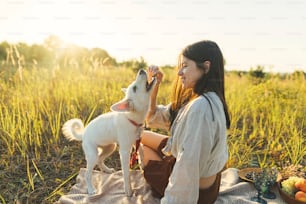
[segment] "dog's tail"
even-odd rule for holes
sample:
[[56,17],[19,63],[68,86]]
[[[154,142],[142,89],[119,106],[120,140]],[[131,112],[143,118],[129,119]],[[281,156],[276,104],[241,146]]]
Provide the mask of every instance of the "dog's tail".
[[63,126],[62,131],[64,135],[67,139],[71,141],[72,140],[82,141],[83,134],[84,132],[84,127],[83,122],[79,119],[70,119],[72,120],[68,120]]

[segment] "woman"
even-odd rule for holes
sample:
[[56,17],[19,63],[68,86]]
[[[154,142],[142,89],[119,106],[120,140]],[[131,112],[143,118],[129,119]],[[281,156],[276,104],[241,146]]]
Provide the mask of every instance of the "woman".
[[151,97],[151,104],[147,119],[147,123],[148,127],[170,129],[171,134],[170,139],[166,136],[149,131],[145,131],[142,136],[143,152],[144,175],[147,181],[151,186],[156,195],[162,197],[161,203],[169,203],[173,204],[184,203],[214,203],[218,195],[221,177],[221,172],[225,165],[228,159],[228,155],[226,137],[226,130],[230,125],[230,121],[224,94],[224,60],[221,51],[216,43],[212,41],[201,41],[188,46],[183,50],[179,58],[178,73],[177,78],[174,84],[171,102],[168,106],[156,105],[156,96],[158,92],[159,85],[162,80],[163,75],[156,66],[151,66],[148,71],[150,76],[156,76],[157,83]]

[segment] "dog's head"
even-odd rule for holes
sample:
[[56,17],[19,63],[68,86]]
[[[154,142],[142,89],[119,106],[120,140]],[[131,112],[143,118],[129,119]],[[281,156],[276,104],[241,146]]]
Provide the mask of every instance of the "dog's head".
[[125,98],[111,106],[111,110],[113,111],[120,112],[147,112],[150,102],[150,96],[156,81],[155,77],[149,84],[147,76],[147,72],[142,69],[138,72],[138,73],[135,81],[130,84],[127,89],[122,89],[125,93]]

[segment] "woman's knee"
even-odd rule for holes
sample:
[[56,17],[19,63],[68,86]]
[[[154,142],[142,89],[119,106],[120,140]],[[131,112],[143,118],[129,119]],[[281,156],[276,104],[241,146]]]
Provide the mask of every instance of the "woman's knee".
[[147,165],[150,160],[154,160],[161,161],[162,159],[156,151],[145,145],[141,145],[142,156],[141,157],[142,168],[143,168]]
[[147,146],[154,150],[158,150],[158,148],[162,141],[166,138],[168,138],[168,136],[157,133],[150,131],[144,131],[141,137],[141,142],[142,144]]

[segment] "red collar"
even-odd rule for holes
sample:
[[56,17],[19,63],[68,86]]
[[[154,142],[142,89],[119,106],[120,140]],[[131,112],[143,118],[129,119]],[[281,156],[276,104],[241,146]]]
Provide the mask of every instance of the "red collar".
[[139,127],[143,126],[143,124],[139,124],[136,122],[128,118],[129,122],[133,124],[134,126]]

